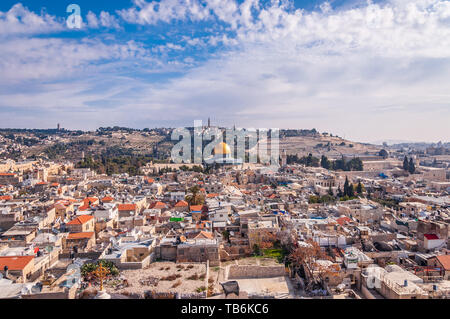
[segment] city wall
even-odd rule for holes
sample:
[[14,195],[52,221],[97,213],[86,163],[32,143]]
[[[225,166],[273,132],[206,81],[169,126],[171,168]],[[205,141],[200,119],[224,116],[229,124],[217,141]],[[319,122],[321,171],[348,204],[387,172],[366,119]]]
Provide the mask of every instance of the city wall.
[[256,278],[269,278],[274,277],[285,276],[286,274],[284,265],[270,266],[265,266],[243,265],[230,265],[228,271],[228,279],[233,279]]

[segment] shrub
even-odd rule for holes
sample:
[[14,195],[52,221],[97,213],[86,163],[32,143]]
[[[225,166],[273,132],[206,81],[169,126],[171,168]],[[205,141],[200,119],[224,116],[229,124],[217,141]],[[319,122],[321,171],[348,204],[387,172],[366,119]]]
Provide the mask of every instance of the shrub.
[[161,280],[166,281],[173,281],[177,279],[177,276],[175,275],[168,275],[170,276],[162,277]]
[[196,292],[200,293],[204,291],[206,291],[207,288],[204,286],[202,286],[198,288],[197,287]]
[[86,277],[90,275],[94,275],[95,270],[101,265],[104,267],[109,271],[108,275],[114,277],[120,274],[118,269],[113,262],[104,260],[100,260],[96,263],[88,263],[84,264],[81,268],[81,273],[83,277]]
[[198,274],[195,274],[190,276],[186,279],[191,280],[198,280],[199,278]]

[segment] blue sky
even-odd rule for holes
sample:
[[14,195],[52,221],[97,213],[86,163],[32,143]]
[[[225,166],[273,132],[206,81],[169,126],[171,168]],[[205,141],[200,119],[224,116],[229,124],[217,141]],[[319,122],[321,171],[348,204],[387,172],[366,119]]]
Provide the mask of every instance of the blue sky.
[[[0,8],[0,127],[55,127],[57,122],[68,129],[94,129],[100,126],[159,127],[191,126],[194,120],[212,118],[216,124],[244,127],[312,128],[360,141],[379,141],[385,139],[428,141],[449,141],[450,104],[448,85],[450,78],[450,2],[441,0],[331,1],[279,0],[121,0],[23,1],[1,0]],[[80,5],[83,24],[81,29],[68,29],[66,8],[71,2]]]

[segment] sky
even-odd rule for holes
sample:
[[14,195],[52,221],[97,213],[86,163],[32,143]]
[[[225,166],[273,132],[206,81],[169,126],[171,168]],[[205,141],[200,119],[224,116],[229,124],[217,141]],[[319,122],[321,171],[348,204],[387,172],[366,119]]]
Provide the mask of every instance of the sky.
[[[333,1],[281,0],[48,0],[0,0],[0,127],[17,128],[54,128],[59,122],[63,128],[88,130],[115,125],[137,128],[193,126],[194,119],[206,122],[209,116],[213,124],[238,127],[315,129],[360,142],[391,140],[442,142],[450,142],[450,1],[436,0],[337,0]],[[81,8],[82,28],[69,28],[66,21],[72,13],[66,11],[68,4],[76,4]]]

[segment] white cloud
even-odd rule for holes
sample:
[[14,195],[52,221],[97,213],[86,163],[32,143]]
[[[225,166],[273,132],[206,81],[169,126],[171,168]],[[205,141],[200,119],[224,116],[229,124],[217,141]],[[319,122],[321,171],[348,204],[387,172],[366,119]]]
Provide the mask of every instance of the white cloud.
[[192,21],[198,21],[207,19],[209,16],[208,10],[197,0],[165,0],[148,2],[141,0],[134,0],[135,7],[128,9],[121,10],[117,12],[124,20],[131,23],[144,24],[155,24],[161,21],[166,23],[175,20],[184,20],[189,19]]
[[[297,10],[287,1],[262,2],[255,0],[246,0],[240,3],[230,0],[162,0],[158,2],[135,0],[132,8],[116,13],[129,23],[148,25],[178,21],[209,21],[209,30],[200,36],[182,36],[180,42],[169,36],[151,52],[164,55],[168,50],[180,52],[185,46],[203,48],[224,45],[223,51],[214,51],[204,63],[182,55],[176,60],[159,61],[137,43],[107,45],[95,39],[69,42],[55,39],[11,40],[0,47],[0,69],[6,82],[42,79],[66,79],[73,74],[93,75],[97,81],[78,80],[76,94],[68,94],[67,84],[61,80],[61,87],[43,86],[42,91],[25,94],[2,94],[0,107],[24,107],[28,105],[55,108],[60,102],[94,112],[91,117],[104,118],[105,109],[111,110],[106,119],[116,121],[110,124],[149,126],[150,121],[175,122],[189,125],[193,119],[211,116],[229,125],[265,127],[272,126],[298,128],[311,127],[360,140],[379,140],[385,138],[426,140],[440,140],[450,136],[448,121],[450,114],[448,86],[450,79],[450,2],[441,0],[392,0],[382,4],[368,4],[336,10],[324,2],[320,11],[312,12]],[[117,76],[118,64],[122,67],[151,73],[160,68],[162,74],[169,68],[185,70],[186,63],[192,67],[185,73],[164,81],[147,81],[137,78]],[[87,24],[93,28],[114,24],[107,19],[87,14]],[[95,83],[108,78],[108,89],[104,94]]]
[[3,12],[0,11],[0,36],[10,35],[31,34],[41,34],[61,31],[64,27],[62,22],[54,17],[44,13],[40,15],[30,11],[20,3],[13,6],[9,11]]
[[149,59],[148,52],[139,44],[133,41],[123,44],[106,44],[100,41],[92,39],[86,39],[79,41],[75,40],[52,38],[31,38],[26,40],[20,39],[15,39],[5,40],[0,47],[0,71],[2,75],[0,79],[0,83],[5,83],[35,80],[45,81],[51,79],[68,79],[72,76],[79,76],[85,74],[86,71],[96,69],[96,70],[104,68],[108,64],[101,66],[106,61],[112,61],[130,59]]
[[[237,121],[240,126],[275,125],[282,127],[314,127],[366,141],[395,136],[432,140],[450,136],[450,129],[447,123],[450,116],[448,85],[450,78],[450,48],[449,1],[393,1],[382,5],[372,4],[344,10],[333,10],[326,3],[320,12],[308,12],[292,9],[288,4],[275,2],[265,7],[256,1],[246,1],[239,7],[232,1],[211,1],[206,2],[216,16],[236,30],[234,49],[214,59],[163,86],[149,88],[140,98],[150,110],[164,104],[165,112],[160,114],[161,119],[182,120],[183,116],[193,119],[210,113],[230,125]],[[216,45],[215,37],[211,37],[209,44]]]
[[116,16],[104,11],[100,11],[99,17],[97,17],[97,15],[91,11],[90,10],[86,16],[87,22],[87,26],[90,28],[96,29],[101,27],[113,29],[120,29],[120,24],[119,20]]

